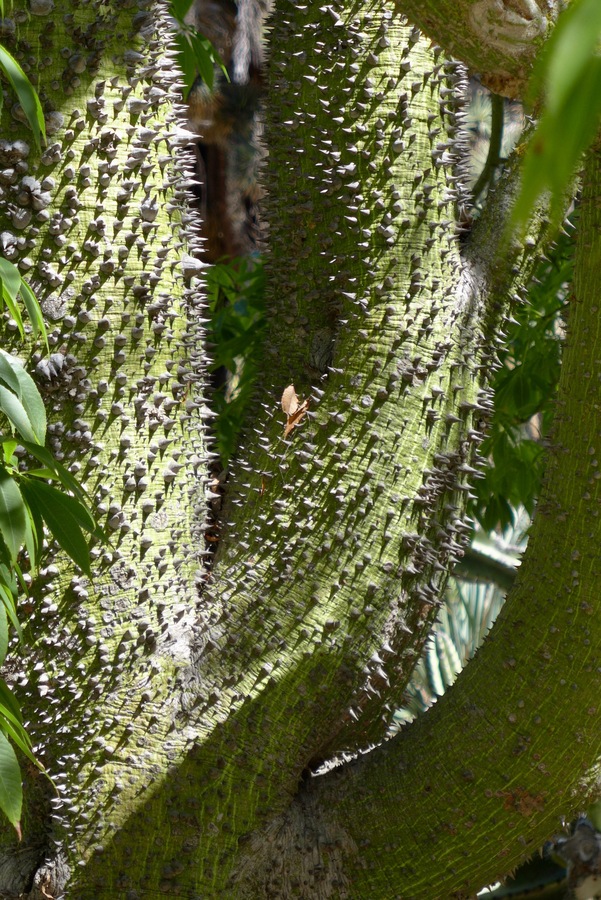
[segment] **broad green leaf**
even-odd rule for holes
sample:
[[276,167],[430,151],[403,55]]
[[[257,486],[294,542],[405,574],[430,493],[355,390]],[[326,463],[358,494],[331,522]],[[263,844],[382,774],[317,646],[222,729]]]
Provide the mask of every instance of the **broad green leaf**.
[[26,509],[18,485],[5,469],[0,468],[0,532],[13,562],[24,543],[26,531]]
[[596,0],[572,0],[570,6],[560,17],[540,63],[533,76],[532,89],[536,96],[543,84],[545,88],[545,104],[538,124],[528,143],[523,163],[521,188],[511,216],[510,228],[522,233],[539,197],[547,191],[551,194],[551,223],[557,227],[565,213],[568,194],[573,193],[572,181],[582,156],[594,139],[601,114],[601,60],[598,49],[601,33],[601,4]]
[[5,659],[7,653],[9,640],[8,629],[8,622],[5,607],[0,602],[0,665],[2,665]]
[[572,0],[569,7],[562,16],[550,39],[543,63],[546,69],[546,102],[551,111],[560,111],[569,99],[583,77],[589,58],[597,51],[601,29],[601,4],[596,0]]
[[42,140],[46,141],[44,117],[40,101],[36,91],[18,63],[6,49],[0,45],[0,66],[4,71],[19,101],[32,130],[36,146],[40,149]]
[[81,528],[92,533],[96,530],[96,523],[92,515],[85,505],[75,498],[54,487],[43,482],[34,481],[26,481],[34,487],[36,492],[41,492],[48,497],[49,502],[55,502],[65,515],[67,515],[74,519]]
[[28,440],[35,441],[36,437],[32,424],[21,401],[11,392],[0,384],[0,409],[7,417],[18,433]]
[[[35,518],[28,504],[25,502],[26,512],[26,518],[25,547],[27,551],[30,563],[31,569],[37,569],[39,562],[39,554],[43,539],[43,525],[39,520]],[[38,528],[38,522],[41,526],[41,532]]]
[[20,393],[20,383],[15,370],[17,363],[16,358],[0,352],[0,380],[18,396]]
[[171,0],[170,7],[173,16],[182,23],[192,3],[192,0]]
[[16,595],[17,591],[17,580],[13,569],[9,569],[7,565],[0,563],[0,589],[4,586],[11,592]]
[[14,463],[14,459],[13,455],[15,450],[18,445],[17,441],[13,439],[9,439],[2,442],[2,452],[3,458],[5,465],[9,466]]
[[82,527],[92,532],[95,527],[94,521],[87,509],[77,500],[47,484],[32,479],[22,481],[22,490],[32,511],[36,511],[41,515],[52,534],[59,544],[76,564],[91,577],[89,552],[87,543],[81,530]]

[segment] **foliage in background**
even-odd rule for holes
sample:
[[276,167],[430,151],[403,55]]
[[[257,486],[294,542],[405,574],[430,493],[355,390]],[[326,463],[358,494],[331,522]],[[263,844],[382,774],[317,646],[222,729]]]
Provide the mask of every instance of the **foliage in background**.
[[184,94],[186,95],[199,76],[209,91],[213,89],[215,66],[219,67],[229,81],[226,69],[216,50],[210,41],[185,22],[185,17],[192,4],[192,0],[171,0],[170,10],[175,22],[175,29],[174,38],[177,51],[178,61],[184,77]]
[[209,329],[210,352],[213,358],[211,368],[215,378],[215,391],[213,397],[213,408],[216,413],[216,446],[225,467],[235,451],[242,426],[245,410],[252,395],[259,368],[261,344],[265,323],[265,275],[262,261],[254,256],[216,264],[206,269],[206,286],[211,322]]
[[[42,398],[35,384],[18,358],[0,349],[0,411],[5,423],[0,435],[0,666],[4,661],[9,649],[11,624],[20,641],[23,633],[16,613],[19,587],[28,592],[23,570],[24,563],[34,572],[39,566],[44,548],[45,527],[78,566],[91,577],[88,544],[84,532],[100,535],[90,511],[87,496],[71,473],[54,458],[44,445],[46,437],[46,414]],[[24,727],[19,704],[4,680],[0,678],[0,808],[20,835],[22,792],[20,766],[9,739],[36,766],[43,768],[34,757],[29,737]],[[48,343],[40,307],[30,287],[23,281],[17,268],[5,260],[0,260],[0,307],[5,305],[23,337],[26,329],[17,303],[22,300],[29,315],[33,334]]]
[[[395,712],[391,726],[393,731],[423,712],[450,687],[463,667],[473,656],[491,627],[504,602],[505,591],[491,580],[480,582],[451,576],[446,591],[443,606],[432,629],[428,644],[406,690],[404,706]],[[502,555],[505,564],[516,569],[526,544],[526,531],[531,520],[523,508],[515,511],[515,524],[507,528],[502,535],[476,536],[478,543],[481,558],[489,557],[492,569],[496,560]]]
[[569,6],[561,15],[545,47],[539,63],[535,68],[530,85],[530,101],[533,106],[543,101],[544,105],[536,128],[526,148],[523,164],[521,190],[513,212],[511,226],[522,234],[538,199],[545,192],[550,192],[550,211],[553,224],[558,227],[565,213],[566,196],[571,193],[572,182],[582,155],[591,144],[597,132],[601,115],[601,57],[599,53],[599,42],[601,35],[601,3],[597,0],[571,0]]
[[552,403],[559,377],[561,349],[562,315],[568,303],[572,273],[573,241],[568,233],[561,235],[549,258],[540,263],[534,280],[529,289],[526,303],[516,306],[503,348],[499,354],[501,365],[493,380],[494,411],[489,431],[480,451],[484,459],[483,476],[472,488],[476,496],[471,512],[486,531],[505,528],[513,522],[513,510],[522,505],[531,516],[543,473],[543,441],[551,425]]

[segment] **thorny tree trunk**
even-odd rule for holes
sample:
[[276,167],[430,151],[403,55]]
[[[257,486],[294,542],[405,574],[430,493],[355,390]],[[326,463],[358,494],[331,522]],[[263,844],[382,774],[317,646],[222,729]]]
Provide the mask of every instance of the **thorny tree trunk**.
[[[462,862],[475,822],[512,834],[508,866],[525,851],[518,825],[524,815],[536,840],[567,802],[539,788],[551,761],[534,762],[517,713],[495,704],[500,688],[522,708],[509,687],[538,674],[520,666],[532,639],[525,628],[510,655],[489,653],[453,696],[404,737],[321,779],[306,776],[323,756],[381,737],[437,607],[446,572],[466,532],[461,519],[473,451],[489,401],[482,394],[507,296],[522,285],[529,263],[516,249],[500,264],[495,253],[512,185],[512,174],[473,235],[460,238],[453,223],[462,188],[454,164],[454,99],[462,77],[426,39],[379,3],[350,2],[321,9],[281,1],[274,17],[270,110],[271,309],[264,378],[226,504],[224,532],[211,582],[198,592],[203,467],[200,320],[196,298],[181,282],[196,271],[182,244],[182,164],[174,161],[175,146],[188,138],[172,120],[173,60],[165,51],[164,11],[117,3],[34,3],[32,19],[17,5],[13,48],[30,68],[42,65],[42,95],[55,132],[40,161],[21,144],[1,145],[3,176],[3,250],[28,273],[53,323],[53,344],[63,363],[59,380],[47,385],[54,447],[80,471],[112,536],[109,547],[96,549],[92,585],[50,553],[28,629],[36,649],[23,672],[14,672],[40,753],[61,790],[57,799],[44,779],[28,780],[24,847],[6,831],[0,869],[2,896],[57,897],[90,898],[281,896],[447,896],[473,876],[478,886],[503,868],[502,845],[470,848],[469,873]],[[481,723],[501,734],[496,773],[483,764],[458,768],[467,740],[489,753],[490,733],[480,734]],[[290,382],[309,409],[286,439],[279,398]],[[575,729],[552,741],[564,761]],[[532,753],[550,755],[541,737]],[[538,554],[547,566],[544,533]],[[540,604],[541,578],[531,594]]]

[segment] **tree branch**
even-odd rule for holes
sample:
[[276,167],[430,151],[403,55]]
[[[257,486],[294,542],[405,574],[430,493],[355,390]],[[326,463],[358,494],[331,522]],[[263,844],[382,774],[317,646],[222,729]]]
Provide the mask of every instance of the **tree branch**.
[[480,75],[483,83],[495,93],[512,98],[521,97],[527,84],[533,62],[552,24],[556,19],[562,7],[561,0],[466,0],[458,4],[456,0],[395,0],[396,7],[455,58],[462,60],[470,69]]
[[[561,816],[571,817],[598,787],[597,759],[601,751],[601,605],[600,584],[601,500],[601,430],[598,273],[601,262],[601,150],[590,153],[584,178],[575,274],[575,290],[564,353],[552,447],[530,540],[515,586],[484,646],[442,700],[401,734],[351,763],[307,783],[295,810],[280,826],[284,833],[298,832],[299,822],[317,816],[316,833],[334,836],[355,897],[398,895],[409,898],[464,897],[507,872],[535,850],[557,828]],[[313,879],[323,878],[299,853],[293,875],[310,867]],[[257,884],[250,862],[240,869],[241,884]],[[318,861],[328,870],[328,856],[324,851]],[[279,866],[276,873],[281,879],[290,875]]]

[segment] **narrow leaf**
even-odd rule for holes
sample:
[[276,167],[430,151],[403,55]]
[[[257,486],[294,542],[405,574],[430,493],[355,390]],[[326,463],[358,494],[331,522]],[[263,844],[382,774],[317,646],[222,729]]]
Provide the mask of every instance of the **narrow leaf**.
[[15,560],[24,542],[26,531],[26,511],[18,485],[5,469],[0,468],[0,532],[13,562]]
[[44,117],[39,97],[28,78],[18,63],[6,49],[0,45],[0,66],[4,71],[19,101],[32,130],[37,149],[41,148],[41,141],[46,141]]
[[95,527],[95,523],[88,511],[75,499],[44,483],[32,479],[22,482],[23,492],[31,509],[39,512],[55,539],[70,557],[87,575],[91,576],[88,546],[80,527],[92,531]]
[[46,329],[41,308],[38,301],[29,285],[22,278],[20,289],[20,295],[27,310],[32,326],[35,338],[40,334],[44,342],[48,351],[49,348]]
[[9,715],[16,725],[22,727],[22,718],[20,706],[13,693],[8,686],[4,679],[0,678],[0,706],[3,715]]
[[5,709],[0,706],[0,727],[1,733],[8,735],[16,746],[23,752],[25,756],[41,770],[45,771],[43,767],[36,759],[31,750],[31,742],[27,733],[22,724],[14,722]]
[[21,285],[21,276],[19,270],[15,265],[4,259],[0,259],[0,279],[2,283],[2,287],[3,297],[7,294],[16,302]]
[[20,383],[16,373],[16,358],[4,353],[0,351],[0,381],[3,383],[18,396],[20,392]]
[[55,472],[57,477],[65,488],[79,498],[82,503],[89,503],[89,498],[82,486],[76,480],[73,476],[61,463],[54,459],[50,451],[42,446],[25,441],[21,441],[22,446],[33,456],[46,466],[49,469]]
[[0,665],[2,665],[5,659],[7,653],[9,640],[8,629],[8,622],[5,607],[0,602]]
[[15,601],[12,594],[7,590],[3,584],[0,584],[0,601],[4,606],[12,625],[17,633],[20,641],[22,639],[22,629],[17,617]]
[[36,442],[36,433],[22,403],[15,395],[2,385],[0,385],[0,410],[4,413],[18,433],[27,440]]
[[20,823],[22,804],[22,790],[20,769],[15,752],[4,734],[0,730],[0,808],[21,838]]

